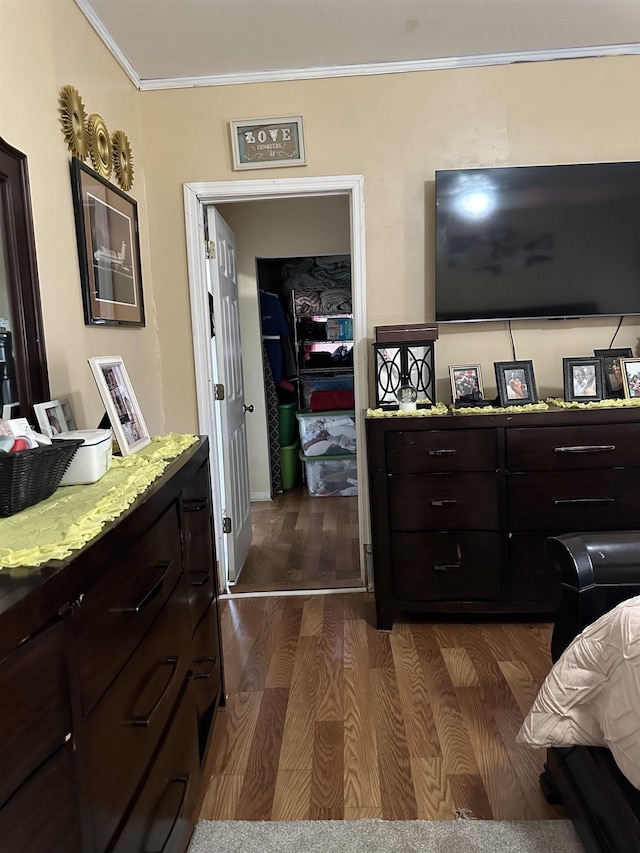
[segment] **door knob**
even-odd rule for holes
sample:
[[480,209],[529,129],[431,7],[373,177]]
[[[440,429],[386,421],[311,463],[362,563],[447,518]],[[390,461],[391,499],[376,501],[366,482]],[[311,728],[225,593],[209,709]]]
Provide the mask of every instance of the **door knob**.
[[248,412],[253,413],[254,411],[254,406],[253,404],[248,406],[243,404],[244,411],[245,413]]

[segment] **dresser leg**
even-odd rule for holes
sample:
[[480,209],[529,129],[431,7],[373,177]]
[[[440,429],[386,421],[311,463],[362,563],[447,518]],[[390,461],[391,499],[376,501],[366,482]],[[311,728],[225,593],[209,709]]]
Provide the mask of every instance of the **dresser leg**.
[[391,601],[376,601],[377,630],[392,631],[395,616],[395,612],[393,604]]

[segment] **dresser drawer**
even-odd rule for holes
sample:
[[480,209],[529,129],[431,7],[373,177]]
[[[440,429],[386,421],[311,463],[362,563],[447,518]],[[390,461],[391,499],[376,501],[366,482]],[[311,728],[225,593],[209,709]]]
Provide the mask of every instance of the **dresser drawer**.
[[195,727],[196,718],[193,694],[189,683],[169,728],[162,742],[158,755],[150,769],[147,780],[113,849],[113,853],[140,853],[144,851],[160,853],[181,853],[185,850],[195,815],[198,798],[200,778],[198,746]]
[[499,600],[501,596],[501,543],[499,533],[461,531],[457,533],[446,532],[436,533],[393,533],[391,539],[393,567],[393,590],[395,598],[403,600],[447,600],[470,601]]
[[1,806],[13,792],[41,763],[63,745],[65,738],[71,730],[71,716],[68,684],[63,643],[63,624],[58,622],[25,642],[0,664],[0,798]]
[[598,471],[597,477],[590,471],[545,472],[526,474],[509,474],[508,481],[509,523],[511,532],[537,530],[541,531],[570,532],[590,530],[635,529],[640,527],[640,502],[638,495],[636,471],[616,469],[609,471]]
[[184,518],[184,527],[185,543],[188,547],[189,540],[194,536],[204,527],[211,527],[211,516],[212,510],[211,506],[209,470],[208,465],[203,465],[198,470],[195,475],[185,487],[182,492],[182,499]]
[[178,504],[174,503],[126,554],[121,554],[115,559],[113,568],[106,577],[86,592],[79,607],[73,607],[72,613],[77,649],[83,712],[87,716],[110,685],[147,631],[168,598],[182,573],[182,559],[178,518]]
[[[74,751],[70,741],[33,774],[0,811],[0,849],[9,853],[78,853],[83,850],[80,831],[81,823],[74,767]],[[8,768],[3,764],[3,773]]]
[[415,475],[394,475],[389,478],[389,522],[392,530],[402,530],[483,529],[493,530],[499,527],[498,494],[495,474],[491,473],[447,474]]
[[506,436],[506,456],[508,469],[514,471],[606,469],[616,467],[631,467],[640,465],[640,423],[629,424],[509,429]]
[[210,606],[214,597],[215,571],[215,561],[213,557],[213,544],[211,532],[209,526],[205,524],[185,545],[185,580],[187,585],[192,627],[196,625]]
[[386,439],[387,469],[389,473],[414,473],[452,471],[496,471],[497,465],[496,430],[441,430],[437,430],[389,432]]
[[94,844],[96,852],[105,850],[141,778],[174,708],[191,664],[190,635],[187,606],[179,588],[171,597],[146,637],[84,725],[83,744],[89,783],[89,802],[102,804],[92,815]]
[[[197,626],[192,639],[193,661],[193,679],[199,720],[207,723],[210,718],[211,712],[219,696],[222,687],[221,666],[221,653],[219,638],[217,606],[213,604],[206,612]],[[203,728],[208,731],[208,724]]]

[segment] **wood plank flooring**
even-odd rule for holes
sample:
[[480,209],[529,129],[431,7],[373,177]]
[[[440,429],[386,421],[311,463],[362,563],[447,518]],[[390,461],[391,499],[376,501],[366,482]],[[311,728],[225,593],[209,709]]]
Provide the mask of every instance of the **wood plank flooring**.
[[515,735],[550,665],[550,624],[514,623],[398,622],[391,633],[376,631],[373,596],[368,592],[230,599],[220,603],[228,706],[217,713],[212,747],[206,772],[210,779],[199,817],[206,819],[282,820],[311,819],[454,819],[457,810],[468,809],[478,819],[520,820],[565,818],[563,808],[546,804],[537,782],[546,753],[515,745]]
[[247,559],[233,588],[234,593],[243,592],[346,588],[360,587],[358,514],[357,496],[319,497],[310,496],[305,485],[300,484],[268,501],[251,503],[253,539]]

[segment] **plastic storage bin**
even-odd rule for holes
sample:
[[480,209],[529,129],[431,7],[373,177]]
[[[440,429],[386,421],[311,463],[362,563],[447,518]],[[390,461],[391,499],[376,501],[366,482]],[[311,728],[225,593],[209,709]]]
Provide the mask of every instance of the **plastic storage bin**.
[[57,437],[61,440],[79,439],[83,442],[63,476],[59,485],[63,486],[94,483],[100,479],[110,468],[112,464],[112,435],[110,429],[94,429],[90,430],[78,430],[62,433]]
[[356,453],[356,437],[355,410],[334,410],[325,412],[316,412],[300,411],[296,413],[299,429],[301,447],[305,455],[311,457],[322,456],[351,455]]
[[308,457],[300,450],[300,457],[305,465],[306,476],[308,491],[311,496],[353,496],[358,494],[357,465],[355,453],[347,456],[319,457]]
[[329,391],[354,390],[354,381],[353,374],[345,374],[347,375],[323,376],[304,376],[302,379],[302,390],[305,409],[311,406],[311,396],[315,390]]
[[296,439],[296,420],[295,416],[296,410],[296,402],[286,404],[282,404],[278,406],[279,421],[280,447],[287,447],[293,444]]
[[295,443],[280,448],[281,475],[282,481],[282,487],[284,491],[292,489],[296,485],[300,471],[299,452],[299,442],[295,440]]

